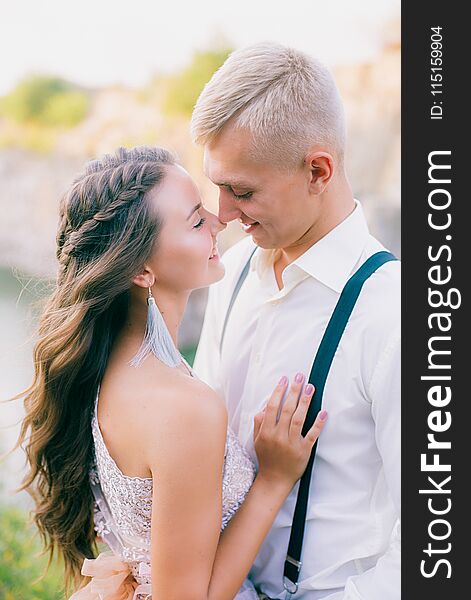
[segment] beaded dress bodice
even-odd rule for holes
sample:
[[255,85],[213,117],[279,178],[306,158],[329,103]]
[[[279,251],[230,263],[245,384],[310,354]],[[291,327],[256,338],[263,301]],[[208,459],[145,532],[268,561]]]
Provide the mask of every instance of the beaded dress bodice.
[[[95,461],[91,473],[91,481],[101,486],[101,490],[112,517],[119,536],[122,541],[120,554],[123,560],[129,563],[136,579],[140,583],[150,583],[150,543],[153,479],[127,476],[122,473],[108,451],[98,423],[97,412],[99,389],[98,389],[92,421],[92,429]],[[241,444],[232,429],[228,427],[226,440],[222,479],[222,514],[221,531],[224,529],[243,501],[255,478],[256,468],[250,456]],[[95,528],[99,536],[106,532],[107,524],[101,511],[95,510]],[[148,569],[142,568],[147,563]]]

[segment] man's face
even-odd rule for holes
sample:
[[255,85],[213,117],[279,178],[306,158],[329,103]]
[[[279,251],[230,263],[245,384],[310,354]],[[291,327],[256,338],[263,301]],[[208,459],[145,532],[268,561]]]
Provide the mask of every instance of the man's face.
[[282,170],[268,161],[256,161],[249,153],[251,134],[246,130],[238,129],[228,126],[221,131],[216,138],[205,146],[204,170],[209,179],[219,187],[219,220],[226,223],[238,218],[244,225],[245,231],[251,234],[255,243],[263,248],[287,248],[302,244],[307,232],[316,220],[319,210],[318,202],[310,191],[311,171],[304,164],[289,172]]

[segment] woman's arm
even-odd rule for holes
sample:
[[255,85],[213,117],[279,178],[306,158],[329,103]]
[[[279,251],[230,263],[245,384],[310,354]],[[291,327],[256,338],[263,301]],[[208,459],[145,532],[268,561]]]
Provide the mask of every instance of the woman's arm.
[[232,518],[221,535],[214,561],[214,565],[207,595],[208,600],[224,599],[233,600],[242,583],[248,574],[264,540],[273,524],[275,518],[290,492],[292,485],[283,484],[275,485],[268,481],[264,480],[263,476],[257,475],[252,486],[240,508]]
[[170,402],[173,407],[162,419],[162,409],[153,417],[149,415],[149,428],[153,419],[157,427],[150,439],[156,442],[149,445],[147,458],[153,478],[153,498],[151,532],[151,557],[153,600],[208,600],[208,588],[219,538],[222,518],[222,475],[227,427],[227,413],[221,400],[211,391],[204,390],[202,384],[192,382],[175,389],[175,396]]
[[[172,409],[162,420],[162,411],[157,417],[160,421],[151,438],[158,441],[159,452],[150,443],[148,458],[154,481],[152,522],[152,551],[151,556],[153,591],[153,600],[233,600],[248,572],[278,512],[297,478],[265,476],[260,472],[240,508],[220,536],[222,504],[222,476],[227,428],[227,412],[221,399],[201,382],[190,382],[187,390],[183,390],[171,401]],[[293,411],[293,404],[285,401],[286,410],[280,421]],[[278,447],[286,453],[286,442]],[[275,474],[274,468],[270,467],[266,473]],[[287,459],[283,468],[287,470]],[[271,416],[275,410],[269,410]]]

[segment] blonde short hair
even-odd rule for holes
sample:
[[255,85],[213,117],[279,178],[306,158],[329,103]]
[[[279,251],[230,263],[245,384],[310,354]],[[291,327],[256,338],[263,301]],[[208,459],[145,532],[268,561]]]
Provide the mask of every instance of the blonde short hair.
[[191,130],[193,141],[201,146],[211,142],[230,120],[233,126],[249,129],[253,137],[253,144],[249,151],[257,158],[278,162],[283,165],[291,167],[299,163],[312,145],[321,144],[333,153],[339,164],[343,163],[345,140],[345,118],[341,99],[332,75],[319,61],[298,50],[275,43],[260,43],[243,48],[233,52],[205,86],[196,103],[191,121]]

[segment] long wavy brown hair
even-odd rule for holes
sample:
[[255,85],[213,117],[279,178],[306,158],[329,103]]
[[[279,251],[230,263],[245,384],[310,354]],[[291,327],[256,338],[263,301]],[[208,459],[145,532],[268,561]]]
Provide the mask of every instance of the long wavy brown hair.
[[64,560],[66,592],[86,582],[80,572],[84,558],[93,558],[97,552],[93,518],[93,500],[89,483],[89,472],[93,456],[91,420],[95,397],[114,341],[127,316],[132,277],[140,271],[152,252],[162,225],[158,212],[149,200],[149,192],[162,182],[167,166],[175,163],[175,157],[165,149],[152,147],[139,147],[129,150],[120,147],[115,153],[89,163],[62,198],[60,204],[56,254],[59,264],[57,279],[51,295],[47,298],[39,322],[37,340],[34,347],[34,378],[31,385],[13,399],[24,398],[26,416],[23,421],[16,447],[23,447],[27,455],[28,470],[19,490],[26,489],[34,499],[33,519],[38,528],[50,562],[56,553]]

